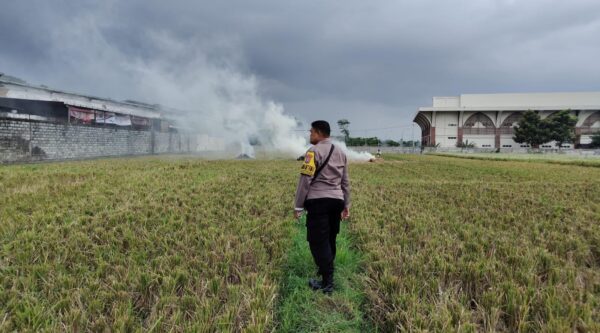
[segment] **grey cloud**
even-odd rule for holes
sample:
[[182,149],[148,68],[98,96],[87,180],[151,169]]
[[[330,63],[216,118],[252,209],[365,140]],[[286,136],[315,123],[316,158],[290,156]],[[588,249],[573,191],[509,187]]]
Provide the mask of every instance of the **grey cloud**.
[[[369,1],[351,0],[342,2],[261,0],[257,1],[113,1],[98,3],[90,1],[23,1],[6,2],[0,15],[0,70],[32,81],[121,97],[133,90],[116,86],[109,68],[77,68],[90,61],[68,59],[69,53],[78,56],[70,45],[65,52],[57,52],[60,36],[70,20],[95,20],[103,40],[124,55],[142,61],[152,62],[155,57],[164,55],[156,45],[156,36],[165,35],[181,43],[198,45],[210,60],[218,63],[220,59],[235,63],[239,71],[256,76],[262,93],[280,102],[295,116],[309,120],[320,115],[330,119],[341,117],[351,118],[356,127],[385,127],[396,118],[400,124],[411,126],[411,117],[418,106],[429,104],[432,96],[480,92],[513,92],[599,90],[600,64],[597,60],[600,55],[600,2],[587,0],[562,2],[542,0],[524,1],[432,1]],[[115,64],[114,70],[128,70]],[[185,54],[172,62],[182,61]]]

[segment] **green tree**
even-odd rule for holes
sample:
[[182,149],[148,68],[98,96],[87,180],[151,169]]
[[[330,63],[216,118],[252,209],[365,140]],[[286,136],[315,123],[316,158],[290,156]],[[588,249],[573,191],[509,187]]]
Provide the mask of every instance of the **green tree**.
[[365,140],[362,138],[354,138],[350,137],[346,140],[346,144],[349,146],[362,146],[366,144]]
[[392,147],[396,147],[400,146],[400,143],[396,141],[392,140],[387,140],[383,143],[385,143],[385,145]]
[[458,142],[456,143],[456,147],[461,148],[474,148],[476,144],[474,143],[476,142],[469,142],[468,138],[466,141],[462,142]]
[[344,136],[346,144],[350,144],[348,142],[349,136],[350,138],[349,126],[350,122],[346,119],[339,119],[337,123],[339,127],[341,132]]
[[555,113],[548,117],[544,121],[548,130],[548,141],[554,140],[559,148],[560,149],[564,143],[574,142],[573,141],[575,137],[575,127],[577,120],[577,118],[571,114],[569,110],[564,110]]
[[549,141],[549,132],[545,122],[541,120],[539,114],[531,110],[525,112],[515,128],[514,129],[514,135],[513,140],[518,143],[526,143],[534,147],[538,147],[539,145]]
[[370,138],[365,138],[368,146],[380,146],[382,142],[376,137],[368,137]]
[[346,143],[349,146],[378,146],[382,143],[380,139],[376,137],[349,137]]
[[403,141],[402,144],[403,147],[416,147],[420,146],[420,141],[418,140],[412,141],[414,140],[411,140],[407,141]]
[[592,135],[591,139],[592,139],[590,146],[592,148],[600,148],[600,132],[598,132],[593,135]]

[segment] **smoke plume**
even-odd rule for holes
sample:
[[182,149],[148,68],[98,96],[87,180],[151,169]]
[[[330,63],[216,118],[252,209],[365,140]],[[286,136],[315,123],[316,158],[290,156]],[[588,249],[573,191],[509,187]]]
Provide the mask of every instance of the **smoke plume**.
[[[268,156],[282,156],[297,157],[305,152],[308,147],[307,137],[296,132],[298,121],[284,112],[283,106],[260,96],[258,79],[245,69],[242,54],[234,41],[223,38],[181,40],[160,32],[150,31],[140,37],[144,44],[144,50],[152,50],[143,54],[138,54],[128,45],[114,45],[105,31],[111,23],[94,15],[83,16],[70,20],[63,28],[55,28],[53,47],[50,51],[51,56],[62,60],[65,72],[57,75],[56,82],[78,92],[120,99],[132,99],[149,103],[159,103],[176,121],[176,125],[184,130],[207,135],[222,140],[230,157],[242,154],[255,157],[254,146],[258,147]],[[352,152],[343,146],[352,159],[366,160],[373,156]],[[82,81],[89,82],[80,87]]]

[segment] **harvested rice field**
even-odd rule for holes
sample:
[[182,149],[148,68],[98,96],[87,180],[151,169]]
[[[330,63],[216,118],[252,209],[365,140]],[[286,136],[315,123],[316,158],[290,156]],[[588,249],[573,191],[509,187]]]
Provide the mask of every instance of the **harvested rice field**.
[[382,162],[350,164],[353,204],[350,220],[343,225],[336,262],[336,291],[330,296],[312,292],[304,282],[316,272],[305,239],[303,223],[292,218],[293,198],[300,162],[289,160],[231,160],[211,161],[185,157],[150,157],[23,165],[0,166],[0,331],[305,332],[448,332],[600,332],[600,168],[533,161],[495,161],[438,156],[386,155]]

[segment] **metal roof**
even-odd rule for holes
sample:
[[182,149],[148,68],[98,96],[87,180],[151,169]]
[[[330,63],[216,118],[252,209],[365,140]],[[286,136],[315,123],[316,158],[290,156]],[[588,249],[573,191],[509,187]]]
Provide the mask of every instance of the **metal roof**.
[[[13,81],[14,80],[6,80],[4,76],[0,76],[0,97],[45,101],[60,102],[69,105],[102,111],[112,112],[148,118],[161,118],[163,109],[157,105],[153,105],[131,101],[125,101],[125,102],[73,93],[52,89],[45,87],[39,87]],[[171,109],[166,113],[172,113]]]

